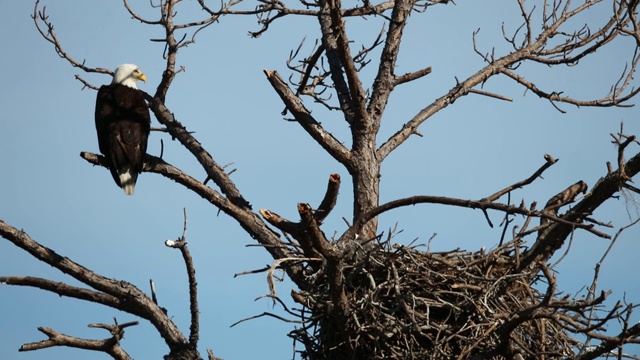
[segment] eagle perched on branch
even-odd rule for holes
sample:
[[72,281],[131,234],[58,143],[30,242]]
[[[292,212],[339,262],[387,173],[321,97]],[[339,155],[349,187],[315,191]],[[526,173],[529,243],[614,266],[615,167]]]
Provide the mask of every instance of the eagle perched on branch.
[[95,114],[95,122],[100,151],[108,161],[111,174],[117,185],[122,188],[127,195],[133,195],[138,175],[142,170],[144,159],[146,153],[148,136],[150,131],[150,118],[149,109],[143,94],[137,87],[136,82],[140,80],[146,82],[146,77],[135,64],[124,64],[117,67],[111,84],[101,86],[97,95]]

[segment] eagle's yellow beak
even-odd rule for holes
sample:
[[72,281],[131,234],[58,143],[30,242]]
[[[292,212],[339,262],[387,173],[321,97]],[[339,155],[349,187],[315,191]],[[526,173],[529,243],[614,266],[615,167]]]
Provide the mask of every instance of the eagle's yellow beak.
[[140,80],[141,80],[146,83],[147,78],[146,77],[144,73],[140,72],[140,73],[136,75],[136,78]]

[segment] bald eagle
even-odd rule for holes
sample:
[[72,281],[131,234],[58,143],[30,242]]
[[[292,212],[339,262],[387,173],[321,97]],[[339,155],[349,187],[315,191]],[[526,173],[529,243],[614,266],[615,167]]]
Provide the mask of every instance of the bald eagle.
[[146,153],[148,136],[150,131],[150,118],[149,109],[142,92],[136,86],[137,79],[146,82],[146,77],[135,64],[124,64],[117,67],[111,84],[101,86],[97,95],[95,114],[95,121],[100,151],[108,161],[111,174],[116,184],[124,190],[125,194],[132,196],[138,175],[142,170],[144,158]]

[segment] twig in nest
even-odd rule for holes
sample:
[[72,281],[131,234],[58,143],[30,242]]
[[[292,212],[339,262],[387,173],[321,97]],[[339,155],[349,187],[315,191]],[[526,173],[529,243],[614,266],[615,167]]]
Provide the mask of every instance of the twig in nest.
[[313,261],[315,262],[324,260],[322,258],[296,257],[291,258],[284,258],[274,261],[267,271],[267,281],[269,288],[269,295],[274,297],[278,297],[277,296],[274,278],[274,272],[283,262],[287,262],[291,261],[298,262],[304,261],[308,262]]

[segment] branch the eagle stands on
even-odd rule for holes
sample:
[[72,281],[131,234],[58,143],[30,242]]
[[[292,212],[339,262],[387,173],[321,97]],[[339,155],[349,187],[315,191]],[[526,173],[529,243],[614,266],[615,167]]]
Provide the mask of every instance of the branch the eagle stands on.
[[[164,30],[164,37],[150,40],[164,44],[164,71],[154,94],[143,94],[162,129],[197,161],[205,175],[201,180],[159,157],[146,153],[142,171],[161,175],[196,194],[233,219],[273,257],[273,265],[252,272],[267,272],[270,298],[280,305],[297,326],[287,335],[295,340],[295,352],[305,359],[589,359],[615,355],[621,358],[629,344],[640,344],[640,326],[630,319],[636,305],[617,303],[605,309],[610,292],[597,290],[597,273],[585,297],[560,296],[554,265],[548,262],[577,234],[591,234],[611,240],[606,228],[614,226],[592,218],[595,210],[618,193],[640,193],[631,183],[640,170],[640,156],[635,135],[612,134],[618,150],[615,161],[594,185],[578,179],[558,185],[557,194],[546,201],[511,204],[512,193],[533,183],[559,160],[544,154],[544,163],[530,176],[478,200],[420,194],[380,204],[380,180],[383,160],[415,134],[423,123],[464,96],[479,95],[488,101],[513,99],[481,88],[491,77],[501,77],[550,102],[562,114],[564,104],[585,107],[629,107],[640,91],[632,82],[640,59],[640,23],[637,18],[638,1],[544,1],[541,7],[527,6],[524,0],[515,0],[523,24],[512,34],[502,31],[511,52],[501,55],[483,52],[476,42],[477,32],[470,34],[474,50],[485,64],[423,106],[385,139],[379,129],[393,90],[437,71],[428,64],[402,75],[394,73],[409,15],[427,17],[432,6],[455,5],[449,0],[430,1],[400,0],[372,3],[366,0],[349,9],[338,0],[321,0],[288,4],[275,0],[260,1],[247,11],[245,0],[232,0],[215,9],[204,0],[197,0],[204,15],[200,20],[180,24],[178,7],[196,4],[174,0],[161,0],[151,7],[159,12],[158,20],[145,19],[125,0],[123,5],[135,21]],[[219,21],[220,17],[257,16],[259,29],[249,34],[257,38],[277,22],[295,16],[317,23],[317,39],[307,58],[302,56],[303,42],[292,52],[286,65],[292,73],[287,82],[274,70],[263,70],[267,80],[284,105],[286,114],[347,172],[352,186],[353,208],[346,232],[328,238],[323,224],[335,208],[344,174],[330,173],[326,192],[316,208],[306,202],[297,203],[297,219],[288,219],[267,208],[255,211],[226,171],[166,105],[167,94],[181,67],[176,68],[177,54],[195,43],[196,36]],[[47,263],[89,287],[82,288],[37,277],[0,276],[1,284],[27,286],[111,307],[150,322],[168,345],[167,359],[202,359],[197,347],[200,323],[195,266],[186,242],[187,218],[185,209],[183,236],[165,243],[180,250],[187,269],[190,297],[191,327],[187,338],[157,301],[129,282],[109,279],[39,244],[26,233],[0,220],[0,235],[38,260]],[[380,232],[377,217],[398,208],[420,204],[481,210],[490,227],[497,212],[502,219],[502,237],[490,250],[434,252],[392,243],[398,231]],[[628,63],[605,97],[584,99],[568,96],[560,89],[544,89],[519,71],[523,63],[573,66],[620,38],[633,39]],[[21,352],[60,345],[102,351],[116,359],[130,359],[119,343],[128,325],[95,324],[113,335],[106,340],[86,340],[41,327],[48,340],[22,345]],[[88,66],[65,50],[43,5],[37,0],[32,15],[37,30],[63,60],[86,73],[113,74],[112,70]],[[381,18],[385,25],[376,39],[353,50],[359,43],[347,29],[346,22],[350,17]],[[283,270],[296,287],[290,294],[296,307],[288,306],[275,289],[274,270]],[[600,28],[589,24],[570,30],[579,15],[593,7],[610,11]],[[350,139],[341,139],[322,125],[321,118],[329,113],[339,114]],[[104,156],[82,151],[80,156],[90,164],[110,168]],[[361,70],[370,64],[376,66],[373,81],[366,85]],[[607,324],[621,324],[619,332],[607,331]],[[78,74],[83,87],[98,89]],[[321,111],[311,112],[311,102],[320,103]],[[211,350],[207,350],[208,359],[216,359]],[[520,215],[523,222],[511,226]],[[285,320],[281,315],[262,314]],[[620,227],[612,242],[626,227]]]

